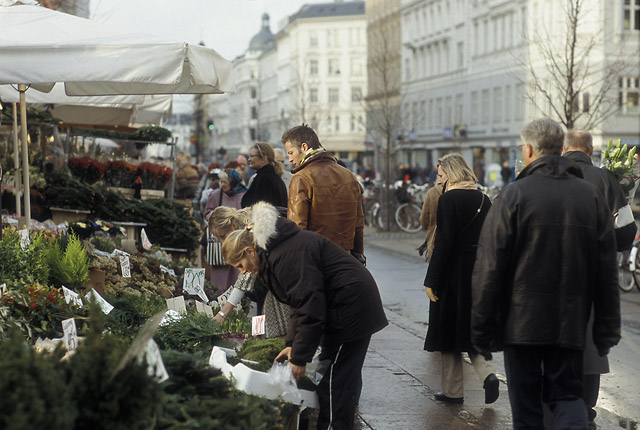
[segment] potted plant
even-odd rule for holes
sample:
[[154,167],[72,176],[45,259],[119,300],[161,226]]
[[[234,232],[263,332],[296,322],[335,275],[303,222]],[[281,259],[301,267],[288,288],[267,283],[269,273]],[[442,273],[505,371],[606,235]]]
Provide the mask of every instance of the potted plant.
[[127,162],[118,160],[107,163],[107,167],[104,176],[104,180],[105,184],[114,189],[129,197],[132,197],[134,193],[133,187],[137,174],[138,168],[137,166]]

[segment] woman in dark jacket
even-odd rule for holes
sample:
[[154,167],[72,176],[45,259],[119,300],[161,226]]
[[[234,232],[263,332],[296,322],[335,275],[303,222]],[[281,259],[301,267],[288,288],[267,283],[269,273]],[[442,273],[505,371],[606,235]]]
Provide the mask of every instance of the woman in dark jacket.
[[262,142],[258,142],[250,149],[249,166],[257,172],[250,182],[249,189],[242,199],[242,208],[246,208],[260,201],[264,201],[276,206],[283,207],[287,207],[288,200],[287,189],[281,177],[283,170],[282,163],[275,160],[275,154],[272,146],[267,143]]
[[276,359],[287,359],[296,380],[305,373],[307,363],[311,362],[318,345],[322,343],[319,372],[324,375],[317,388],[320,406],[318,429],[351,429],[361,386],[361,371],[371,335],[385,327],[387,323],[377,286],[372,276],[358,260],[328,239],[314,232],[300,230],[294,223],[278,216],[278,211],[272,205],[262,202],[253,205],[250,224],[247,228],[230,233],[223,243],[223,256],[243,273],[257,273],[277,299],[293,308],[286,339],[287,346]]
[[442,392],[434,394],[436,399],[453,403],[462,403],[464,390],[463,381],[462,352],[467,352],[474,368],[484,385],[485,393],[485,403],[492,403],[498,398],[499,392],[498,387],[499,383],[493,370],[484,357],[476,352],[470,340],[471,298],[471,277],[476,254],[476,249],[483,221],[491,205],[489,198],[477,189],[475,175],[460,154],[449,154],[438,161],[438,178],[445,186],[445,191],[439,199],[437,208],[436,233],[433,253],[424,283],[430,301],[429,318],[429,325],[424,348],[428,351],[440,351],[442,355]]

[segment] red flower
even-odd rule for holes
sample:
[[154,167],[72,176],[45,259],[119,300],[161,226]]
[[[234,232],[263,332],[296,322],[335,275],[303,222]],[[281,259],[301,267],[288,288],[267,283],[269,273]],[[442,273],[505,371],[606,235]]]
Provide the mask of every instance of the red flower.
[[30,309],[34,309],[38,307],[38,305],[34,303],[35,304],[30,305]]
[[35,297],[31,297],[30,300],[31,302],[35,303],[36,302],[36,298]]
[[54,296],[53,293],[49,293],[47,296],[47,300],[48,300],[53,303],[53,302],[57,301],[56,300]]

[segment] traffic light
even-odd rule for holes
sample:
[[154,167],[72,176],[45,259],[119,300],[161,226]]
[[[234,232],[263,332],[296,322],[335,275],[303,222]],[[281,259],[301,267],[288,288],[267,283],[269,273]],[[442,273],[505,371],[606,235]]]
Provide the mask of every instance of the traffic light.
[[213,131],[215,128],[214,122],[210,120],[209,122],[208,120],[207,126],[209,131]]

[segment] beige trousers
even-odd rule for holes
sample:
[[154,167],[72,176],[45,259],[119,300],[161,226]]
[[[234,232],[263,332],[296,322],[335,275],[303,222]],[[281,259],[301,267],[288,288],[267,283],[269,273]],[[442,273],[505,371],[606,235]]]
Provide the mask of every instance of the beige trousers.
[[[442,391],[446,396],[455,398],[464,396],[464,387],[463,362],[462,353],[458,352],[441,352],[442,360]],[[474,353],[468,353],[472,366],[481,382],[483,382],[490,373],[495,373],[495,369],[482,355]]]

